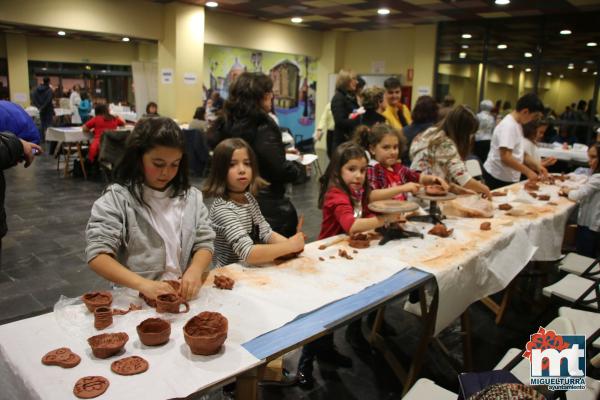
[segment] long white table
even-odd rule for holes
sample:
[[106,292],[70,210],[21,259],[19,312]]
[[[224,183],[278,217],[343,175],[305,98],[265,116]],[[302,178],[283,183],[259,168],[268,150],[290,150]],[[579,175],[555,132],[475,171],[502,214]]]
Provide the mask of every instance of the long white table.
[[559,160],[566,161],[572,161],[585,164],[588,162],[588,156],[586,151],[577,150],[571,149],[565,149],[557,147],[553,148],[547,147],[539,147],[538,150],[540,156],[546,158],[553,157]]

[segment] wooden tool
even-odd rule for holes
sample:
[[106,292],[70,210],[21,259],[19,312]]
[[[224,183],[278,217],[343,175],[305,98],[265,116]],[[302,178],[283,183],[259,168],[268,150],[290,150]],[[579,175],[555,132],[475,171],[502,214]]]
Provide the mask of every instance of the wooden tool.
[[320,251],[321,250],[324,250],[329,247],[344,241],[348,239],[348,238],[345,234],[344,236],[337,238],[327,243],[322,244],[318,247]]

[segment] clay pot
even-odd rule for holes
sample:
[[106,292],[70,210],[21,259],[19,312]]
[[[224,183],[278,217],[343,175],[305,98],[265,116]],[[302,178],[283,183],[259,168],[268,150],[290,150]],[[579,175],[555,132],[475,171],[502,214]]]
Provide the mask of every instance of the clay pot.
[[168,342],[171,331],[170,323],[160,318],[148,318],[139,324],[136,329],[141,342],[147,346],[157,346]]
[[103,359],[110,357],[119,353],[129,339],[128,335],[123,332],[118,333],[107,333],[94,336],[88,338],[88,342],[95,357]]
[[[148,305],[151,307],[156,308],[156,300],[154,299],[150,299],[148,298],[140,292],[139,295],[146,303]],[[172,286],[175,291],[178,292],[180,288],[180,284],[178,281],[172,280],[166,280],[163,282],[165,282]]]
[[96,308],[101,307],[110,307],[112,303],[112,294],[109,292],[88,292],[82,296],[82,300],[85,304],[89,311],[93,313]]
[[[156,297],[156,308],[157,312],[162,313],[176,313],[174,314],[185,312],[185,313],[189,312],[190,307],[188,302],[178,295],[174,294],[163,294]],[[180,311],[180,305],[184,305],[185,309],[184,311]]]
[[234,280],[224,275],[215,275],[214,278],[214,284],[216,288],[227,290],[232,290],[232,289],[234,285]]
[[183,328],[185,341],[190,348],[192,353],[198,355],[212,355],[218,353],[227,336],[228,326],[228,320],[221,314],[217,312],[211,312],[205,311],[195,316],[189,320]]
[[426,195],[431,196],[443,196],[447,195],[448,192],[440,185],[434,184],[436,185],[429,185],[425,187],[425,191]]
[[94,321],[94,325],[97,330],[102,330],[109,326],[113,323],[113,318],[112,309],[108,307],[97,307],[94,312],[95,319]]

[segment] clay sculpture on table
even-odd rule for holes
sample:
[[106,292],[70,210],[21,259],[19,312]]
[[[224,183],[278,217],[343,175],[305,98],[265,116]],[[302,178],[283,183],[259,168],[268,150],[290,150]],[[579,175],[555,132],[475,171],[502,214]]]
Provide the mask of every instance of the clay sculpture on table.
[[491,230],[491,223],[489,222],[482,222],[480,226],[480,230],[484,231],[488,231]]
[[425,187],[425,194],[429,196],[444,196],[448,194],[448,191],[444,189],[441,185],[429,185]]
[[121,309],[117,309],[113,308],[112,313],[114,315],[125,315],[130,312],[133,311],[138,311],[142,309],[141,305],[138,305],[131,303],[128,309],[126,310]]
[[491,193],[492,197],[502,197],[507,195],[507,191],[505,190],[503,191],[492,191]]
[[171,331],[171,327],[169,322],[159,318],[148,318],[140,323],[136,328],[140,341],[147,346],[158,346],[168,342]]
[[551,200],[550,199],[550,195],[546,194],[543,194],[538,196],[538,200],[545,201]]
[[198,355],[212,355],[217,354],[227,337],[228,325],[228,320],[221,314],[217,312],[211,312],[205,311],[195,316],[189,320],[183,328],[185,341],[190,348],[192,353]]
[[101,307],[110,307],[112,303],[112,294],[109,292],[90,292],[82,295],[82,300],[85,304],[89,311],[93,313],[96,308]]
[[436,224],[433,228],[428,231],[428,234],[435,235],[440,237],[445,238],[451,235],[453,231],[453,229],[447,229],[446,225],[440,224]]
[[354,248],[365,249],[363,248],[368,248],[370,245],[370,240],[368,235],[361,233],[356,233],[351,236],[349,240],[349,245]]
[[345,249],[340,248],[339,250],[338,248],[338,255],[343,258],[345,258],[348,260],[352,260],[353,258],[349,253],[348,255],[348,251]]
[[118,333],[107,333],[94,336],[88,338],[88,342],[95,357],[103,359],[108,358],[120,352],[123,348],[129,338],[127,334],[123,332]]
[[539,184],[538,186],[535,182],[529,181],[527,181],[524,186],[525,190],[530,191],[535,191],[539,190]]
[[73,391],[74,395],[80,398],[84,399],[88,399],[97,397],[101,395],[108,389],[109,385],[109,381],[105,378],[101,376],[87,376],[78,380],[75,385]]
[[226,276],[222,275],[215,275],[214,280],[214,284],[216,288],[227,290],[232,290],[233,287],[235,282],[234,280]]
[[[154,299],[150,299],[140,292],[139,295],[146,303],[147,305],[151,307],[156,308],[156,300]],[[181,286],[179,282],[174,280],[165,280],[164,282],[168,283],[175,291],[175,292],[179,292],[180,286]]]
[[[184,312],[185,313],[189,312],[190,307],[188,302],[180,296],[175,294],[162,294],[156,297],[156,311],[160,313],[175,313],[175,314]],[[180,308],[181,305],[184,305],[185,309],[183,312]]]
[[138,356],[131,356],[118,360],[114,361],[111,365],[111,370],[115,373],[121,375],[133,375],[137,374],[142,373],[148,370],[149,366],[148,362],[144,359]]
[[76,366],[80,363],[81,359],[78,355],[72,352],[69,348],[63,347],[51,351],[44,355],[41,360],[43,364],[52,366],[54,365],[59,366],[63,368],[72,368]]
[[533,192],[528,192],[530,196],[534,197],[532,198],[537,198],[538,196],[538,194],[537,193],[532,191]]
[[512,209],[513,208],[510,204],[506,203],[502,203],[504,204],[500,204],[498,207],[499,210],[507,211]]
[[107,307],[98,307],[94,312],[94,327],[98,330],[102,330],[110,326],[113,322],[113,312],[111,308]]

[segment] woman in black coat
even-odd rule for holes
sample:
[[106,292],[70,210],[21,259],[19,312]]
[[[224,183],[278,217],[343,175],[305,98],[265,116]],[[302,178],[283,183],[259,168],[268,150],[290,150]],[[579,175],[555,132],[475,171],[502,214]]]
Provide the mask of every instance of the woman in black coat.
[[258,163],[260,176],[271,184],[260,191],[257,200],[263,215],[274,231],[288,237],[295,235],[298,220],[295,208],[285,193],[285,185],[296,181],[304,172],[300,164],[286,160],[284,146],[280,129],[273,119],[267,113],[271,111],[273,95],[273,84],[271,78],[262,73],[245,73],[240,75],[230,87],[229,96],[224,105],[222,117],[215,121],[214,128],[217,142],[233,137],[241,138],[247,141],[256,154]]
[[336,92],[331,101],[331,109],[335,124],[332,149],[332,153],[338,145],[351,139],[355,129],[360,123],[360,119],[357,114],[351,118],[351,114],[359,108],[355,92],[356,92],[357,81],[356,76],[350,71],[341,70],[338,75],[336,82]]

